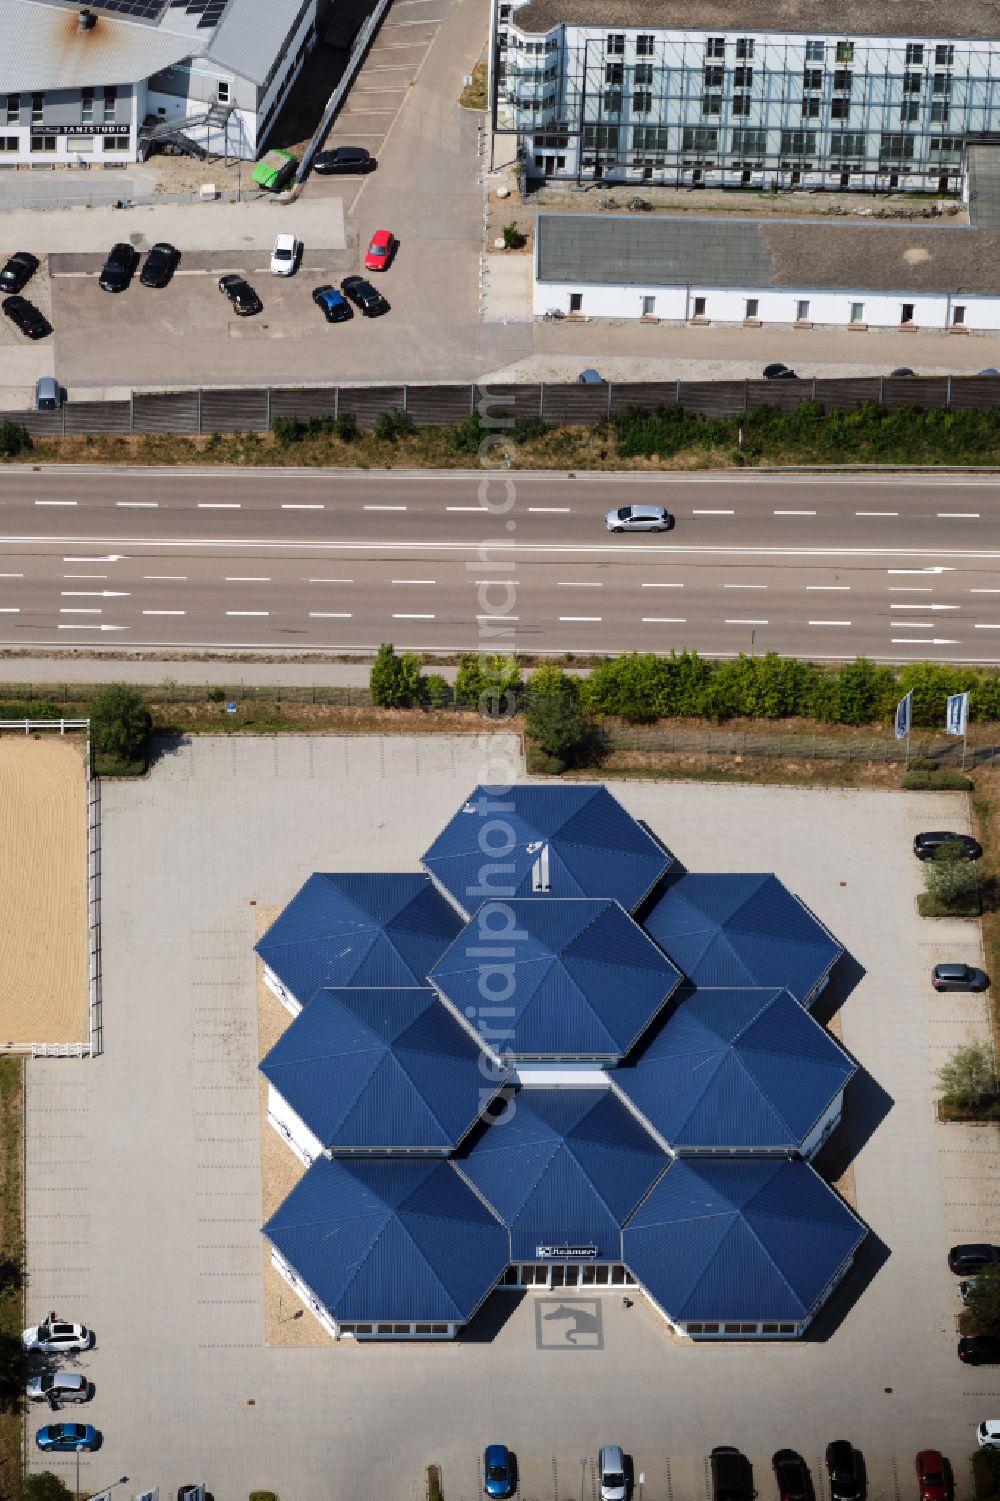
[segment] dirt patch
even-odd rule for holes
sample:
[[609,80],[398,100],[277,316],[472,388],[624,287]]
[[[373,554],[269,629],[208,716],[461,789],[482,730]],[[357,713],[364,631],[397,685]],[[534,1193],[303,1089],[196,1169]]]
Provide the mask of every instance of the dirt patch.
[[84,1042],[88,1034],[88,971],[86,742],[68,737],[43,739],[3,736],[0,740],[0,903],[4,918],[0,948],[0,1044]]

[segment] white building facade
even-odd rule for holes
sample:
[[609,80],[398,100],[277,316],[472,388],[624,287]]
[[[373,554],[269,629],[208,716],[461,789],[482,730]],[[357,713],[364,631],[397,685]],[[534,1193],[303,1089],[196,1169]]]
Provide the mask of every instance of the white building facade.
[[[755,0],[737,10],[738,27],[718,10],[716,23],[699,29],[693,8],[685,17],[674,4],[649,3],[649,21],[635,25],[636,8],[609,0],[599,26],[588,23],[594,9],[584,1],[587,23],[572,0],[505,0],[496,8],[492,55],[497,129],[519,134],[527,176],[539,178],[766,188],[904,189],[953,194],[963,191],[966,143],[1000,132],[1000,43],[996,19],[964,14],[963,4],[933,17],[911,12],[908,19],[932,25],[929,35],[872,35],[873,11],[860,32],[854,15],[838,25],[837,8],[815,9],[815,29],[800,35],[786,32],[776,6],[763,7]],[[804,27],[809,24],[808,5],[795,18]]]

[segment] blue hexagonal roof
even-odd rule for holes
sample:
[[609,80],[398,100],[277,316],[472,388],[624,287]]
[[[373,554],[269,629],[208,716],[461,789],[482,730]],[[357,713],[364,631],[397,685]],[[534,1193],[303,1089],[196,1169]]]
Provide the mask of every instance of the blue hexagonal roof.
[[461,929],[461,918],[425,874],[339,874],[317,873],[311,876],[257,944],[256,952],[297,1000],[304,1005],[320,986],[424,986],[430,969]]
[[761,1160],[678,1159],[669,1168],[623,1230],[624,1261],[653,1298],[675,1321],[800,1322],[810,1316],[815,1304],[867,1234],[864,1225],[807,1163],[797,1160]]
[[680,981],[678,973],[641,929],[614,900],[560,899],[527,899],[485,904],[430,973],[434,984],[474,1027],[488,1027],[490,1047],[498,1052],[524,1060],[560,1057],[617,1060],[634,1044]]
[[673,862],[673,856],[602,786],[579,785],[573,786],[515,784],[478,787],[424,855],[422,863],[465,912],[472,913],[486,896],[615,897],[627,911],[633,911]]
[[362,1150],[450,1150],[458,1144],[503,1081],[487,1080],[478,1066],[482,1050],[430,987],[418,988],[328,988],[319,990],[259,1065],[263,1074],[326,1148],[345,1153]]
[[371,1161],[318,1158],[263,1229],[264,1234],[335,1319],[341,1322],[417,1321],[466,1322],[507,1267],[508,1233],[461,1177],[451,1162]]
[[799,1002],[805,1002],[822,982],[843,950],[821,922],[773,874],[713,873],[687,873],[672,881],[648,914],[643,926],[697,988],[762,986],[787,988]]
[[530,1089],[516,1091],[495,1123],[485,1124],[459,1160],[460,1169],[511,1229],[511,1261],[544,1259],[538,1247],[596,1247],[592,1260],[615,1261],[621,1257],[621,1226],[667,1164],[668,1158],[630,1112],[608,1089]]
[[670,1014],[657,1026],[633,1065],[615,1069],[612,1080],[674,1151],[727,1148],[796,1151],[856,1070],[853,1062],[834,1039],[783,989],[687,989],[677,991]]

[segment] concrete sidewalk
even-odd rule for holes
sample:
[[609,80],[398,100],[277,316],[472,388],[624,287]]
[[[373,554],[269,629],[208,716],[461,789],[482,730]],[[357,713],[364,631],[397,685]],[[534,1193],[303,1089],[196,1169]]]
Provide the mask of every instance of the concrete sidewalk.
[[[0,684],[96,684],[112,682],[153,685],[169,682],[225,688],[237,695],[240,687],[321,687],[338,686],[368,688],[370,669],[368,664],[324,661],[287,663],[279,661],[178,660],[147,658],[103,659],[82,653],[68,658],[0,657]],[[453,682],[458,669],[426,663],[424,669],[438,673]]]
[[110,206],[74,207],[41,213],[28,209],[11,211],[2,220],[6,245],[30,245],[36,254],[106,252],[114,241],[126,240],[143,249],[162,239],[174,243],[183,251],[271,250],[277,232],[294,232],[306,245],[337,249],[346,245],[342,199],[301,200],[289,205],[259,194],[242,203],[213,202],[140,204],[123,211]]

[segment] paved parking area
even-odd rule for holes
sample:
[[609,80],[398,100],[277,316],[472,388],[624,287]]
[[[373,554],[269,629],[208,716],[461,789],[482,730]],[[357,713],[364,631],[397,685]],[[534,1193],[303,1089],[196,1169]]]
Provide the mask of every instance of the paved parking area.
[[[268,1488],[301,1501],[377,1495],[385,1501],[421,1501],[427,1462],[441,1463],[448,1501],[475,1501],[483,1443],[502,1438],[519,1454],[522,1497],[543,1501],[595,1497],[593,1459],[601,1442],[621,1441],[646,1479],[642,1501],[700,1501],[707,1496],[706,1456],[715,1443],[739,1444],[752,1459],[761,1495],[772,1495],[768,1456],[780,1445],[797,1446],[812,1463],[819,1501],[828,1501],[819,1459],[828,1439],[846,1435],[866,1453],[872,1501],[912,1497],[915,1450],[938,1445],[954,1463],[959,1501],[968,1494],[975,1421],[1000,1412],[1000,1382],[994,1369],[961,1367],[955,1356],[956,1287],[944,1260],[951,1241],[1000,1233],[1000,1159],[995,1131],[939,1126],[932,1103],[933,1074],[942,1057],[983,1026],[985,1001],[932,993],[927,971],[939,958],[979,958],[975,926],[921,922],[913,904],[920,882],[910,843],[920,826],[967,826],[959,796],[621,782],[614,789],[693,869],[773,869],[825,920],[865,972],[823,1000],[864,1071],[849,1091],[846,1123],[830,1145],[829,1172],[852,1162],[858,1210],[874,1231],[856,1271],[821,1316],[812,1338],[793,1345],[688,1346],[670,1336],[638,1299],[629,1310],[613,1295],[599,1301],[601,1340],[574,1345],[539,1337],[534,1297],[494,1296],[465,1340],[446,1345],[266,1349],[263,1337],[253,904],[283,904],[312,869],[407,869],[483,772],[487,750],[473,738],[292,738],[196,740],[163,756],[145,782],[104,784],[104,1056],[93,1063],[49,1060],[28,1064],[27,1207],[30,1318],[50,1309],[94,1325],[98,1347],[80,1360],[98,1389],[88,1416],[104,1433],[104,1452],[81,1461],[87,1488],[128,1473],[131,1489],[204,1479],[219,1501],[244,1501],[249,1489]],[[73,1481],[74,1459],[51,1456],[44,1463]]]

